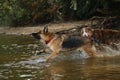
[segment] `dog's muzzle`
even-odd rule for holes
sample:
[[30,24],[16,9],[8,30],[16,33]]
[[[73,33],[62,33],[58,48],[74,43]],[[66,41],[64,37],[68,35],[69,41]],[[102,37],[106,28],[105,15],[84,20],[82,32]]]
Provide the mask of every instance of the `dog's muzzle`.
[[39,33],[32,33],[31,35],[36,39],[40,40],[41,38]]

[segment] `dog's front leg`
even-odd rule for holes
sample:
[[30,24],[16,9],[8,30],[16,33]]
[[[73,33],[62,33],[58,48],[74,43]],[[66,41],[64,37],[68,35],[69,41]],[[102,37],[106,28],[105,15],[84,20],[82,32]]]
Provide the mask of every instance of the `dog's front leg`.
[[59,52],[60,51],[56,51],[52,52],[49,56],[46,57],[47,62],[49,59],[55,58],[53,57],[56,57]]

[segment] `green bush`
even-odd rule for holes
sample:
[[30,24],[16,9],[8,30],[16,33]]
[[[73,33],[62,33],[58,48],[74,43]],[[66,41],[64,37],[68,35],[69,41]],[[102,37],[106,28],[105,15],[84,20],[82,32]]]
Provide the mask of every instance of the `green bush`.
[[95,13],[97,8],[101,7],[105,4],[102,4],[108,2],[105,0],[0,0],[0,25],[3,26],[21,26],[33,24],[38,24],[52,21],[69,20],[77,20],[89,18],[91,16]]
[[23,5],[20,4],[20,0],[2,0],[0,4],[1,6],[1,14],[0,15],[1,19],[0,24],[6,26],[12,26],[25,25],[25,21],[28,21],[30,13],[29,15],[29,13],[25,8],[21,7]]

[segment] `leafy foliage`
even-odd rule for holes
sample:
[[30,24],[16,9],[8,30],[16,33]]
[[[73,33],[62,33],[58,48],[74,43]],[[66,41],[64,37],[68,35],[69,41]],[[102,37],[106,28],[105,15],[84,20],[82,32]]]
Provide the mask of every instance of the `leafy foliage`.
[[108,1],[106,0],[28,0],[0,0],[0,25],[7,26],[21,26],[31,24],[38,24],[52,21],[69,20],[77,20],[84,19],[88,18],[94,14],[98,8],[103,8],[103,6],[105,6]]
[[[1,20],[0,18],[1,22],[0,20],[1,23],[0,24],[3,25],[7,25],[16,26],[22,24],[24,25],[25,23],[22,22],[27,21],[26,17],[29,18],[29,14],[26,9],[25,9],[20,6],[23,6],[19,4],[20,0],[2,0],[0,4],[1,12],[0,11],[1,15],[0,13]],[[25,21],[22,21],[23,20]]]

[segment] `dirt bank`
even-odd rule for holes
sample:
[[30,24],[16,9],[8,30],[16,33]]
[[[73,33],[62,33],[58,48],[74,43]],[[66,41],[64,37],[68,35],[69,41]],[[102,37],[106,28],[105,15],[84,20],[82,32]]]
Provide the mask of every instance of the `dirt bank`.
[[24,34],[22,35],[27,35],[33,32],[40,31],[38,30],[44,29],[42,28],[46,25],[48,26],[50,31],[58,31],[67,29],[72,28],[78,26],[85,25],[83,24],[88,25],[92,24],[90,23],[92,22],[85,20],[87,21],[81,21],[73,22],[69,22],[55,23],[50,23],[48,24],[36,26],[31,27],[33,26],[23,27],[15,27],[17,28],[13,27],[0,27],[0,33],[3,34],[3,33],[6,34],[12,34],[19,35]]

